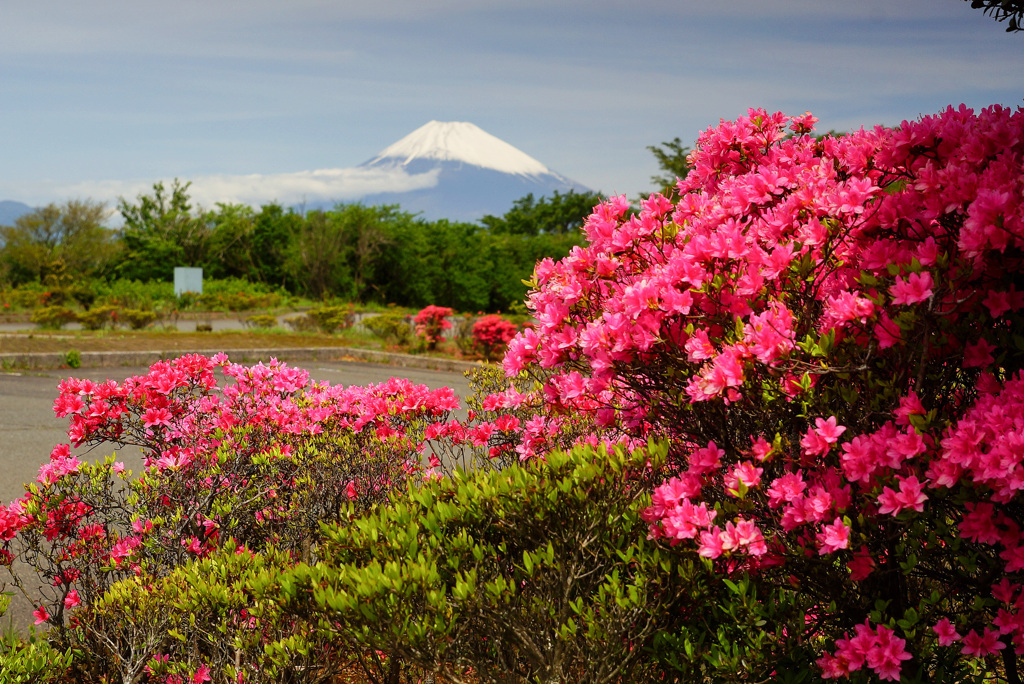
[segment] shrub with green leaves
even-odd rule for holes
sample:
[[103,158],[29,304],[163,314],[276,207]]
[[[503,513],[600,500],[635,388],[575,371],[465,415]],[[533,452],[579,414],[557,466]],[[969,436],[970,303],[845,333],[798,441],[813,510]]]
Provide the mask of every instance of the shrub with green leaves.
[[122,309],[119,313],[119,319],[127,323],[132,330],[141,330],[147,327],[156,321],[159,316],[155,311],[136,309]]
[[94,307],[79,314],[78,319],[84,329],[94,331],[103,329],[108,327],[112,328],[117,326],[119,307],[111,305],[103,305]]
[[410,317],[399,314],[383,314],[364,318],[361,324],[373,334],[387,343],[403,346],[409,344],[412,338],[413,331]]
[[309,309],[304,316],[289,319],[288,323],[297,331],[303,332],[313,330],[318,330],[324,333],[331,334],[351,327],[355,318],[354,309],[351,305],[343,306],[332,305]]
[[353,651],[381,651],[392,658],[463,681],[470,671],[475,681],[514,682],[571,682],[661,681],[662,671],[648,650],[659,631],[670,628],[684,603],[692,603],[705,588],[703,566],[676,563],[666,551],[647,541],[640,511],[647,502],[645,480],[650,462],[664,459],[665,447],[654,445],[634,453],[590,447],[548,454],[545,462],[511,467],[502,471],[455,472],[454,476],[411,489],[388,506],[346,525],[329,527],[318,564],[298,566],[278,581],[293,614],[318,625],[318,631],[351,646]]
[[271,314],[257,314],[248,316],[245,320],[245,326],[264,330],[274,328],[277,324],[277,317]]
[[49,330],[59,330],[69,323],[74,322],[78,320],[78,315],[72,309],[62,306],[57,305],[42,307],[34,310],[30,317],[31,322],[37,325],[39,328]]

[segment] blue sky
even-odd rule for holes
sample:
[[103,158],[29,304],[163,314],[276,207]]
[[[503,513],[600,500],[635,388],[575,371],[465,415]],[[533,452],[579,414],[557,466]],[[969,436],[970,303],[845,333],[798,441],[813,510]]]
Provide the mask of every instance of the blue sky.
[[657,164],[644,147],[677,137],[689,143],[706,127],[756,106],[793,113],[814,112],[822,129],[892,124],[962,102],[977,108],[990,104],[1024,105],[1024,34],[1012,34],[964,0],[437,0],[333,0],[45,0],[5,0],[0,6],[0,198],[35,204],[85,197],[111,202],[146,189],[156,180],[194,180],[200,203],[233,199],[251,174],[291,179],[279,200],[289,203],[306,170],[352,168],[431,119],[470,121],[556,170],[594,189],[633,196],[648,189]]

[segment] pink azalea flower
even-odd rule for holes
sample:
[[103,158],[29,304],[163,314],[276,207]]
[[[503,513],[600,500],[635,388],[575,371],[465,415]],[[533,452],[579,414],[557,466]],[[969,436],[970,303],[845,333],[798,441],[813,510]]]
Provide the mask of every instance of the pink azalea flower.
[[911,659],[911,655],[904,649],[906,641],[895,636],[893,631],[884,626],[877,627],[877,642],[867,653],[866,662],[882,680],[899,681],[902,667],[902,661]]
[[939,646],[948,646],[961,639],[961,635],[959,635],[949,619],[944,617],[935,624],[932,628],[938,637],[938,642]]
[[931,274],[927,270],[920,273],[910,273],[906,279],[899,277],[890,290],[893,297],[892,301],[893,305],[907,305],[921,302],[926,300],[933,295],[933,283]]
[[201,684],[205,682],[211,681],[210,668],[205,664],[200,666],[190,679],[191,684]]
[[755,467],[753,463],[749,461],[743,461],[728,471],[724,477],[724,485],[727,492],[734,496],[739,496],[740,486],[742,485],[748,489],[755,487],[760,483],[763,469]]
[[159,425],[169,425],[173,417],[170,411],[166,408],[148,408],[142,416],[143,425],[148,428]]
[[977,342],[965,345],[963,366],[967,368],[976,367],[987,367],[994,363],[995,360],[991,352],[997,350],[996,346],[991,344],[982,337]]
[[860,550],[855,553],[853,559],[847,564],[851,572],[851,581],[861,581],[870,575],[875,564],[874,560],[871,557],[866,546],[862,546]]
[[923,492],[924,485],[914,476],[903,478],[898,478],[900,491],[896,492],[889,487],[884,487],[883,492],[878,498],[879,514],[889,514],[895,516],[905,509],[909,509],[919,512],[923,512],[924,502],[929,498]]
[[723,541],[721,537],[721,531],[718,527],[714,527],[709,530],[700,532],[700,544],[698,548],[698,553],[700,556],[712,559],[718,558],[723,552]]
[[961,653],[965,655],[970,655],[978,657],[982,657],[996,653],[996,651],[1006,648],[1006,644],[999,640],[999,631],[987,628],[985,628],[982,636],[974,630],[969,631],[963,638],[963,646]]
[[47,622],[50,618],[45,606],[40,606],[37,610],[33,611],[33,615],[36,619],[34,624],[38,625]]
[[817,540],[820,545],[818,550],[819,555],[825,555],[848,547],[850,529],[843,523],[842,519],[837,517],[831,525],[826,525],[822,527],[822,531],[818,533]]
[[68,608],[73,608],[81,604],[81,600],[77,590],[71,590],[67,595],[64,600],[64,605]]
[[880,349],[886,349],[896,345],[901,341],[901,330],[898,324],[891,319],[884,311],[879,319],[877,324],[874,329],[875,335],[879,342]]
[[832,445],[836,443],[847,427],[838,425],[834,415],[826,420],[821,418],[816,418],[815,427],[809,429],[805,436],[800,440],[804,455],[824,455],[830,450]]

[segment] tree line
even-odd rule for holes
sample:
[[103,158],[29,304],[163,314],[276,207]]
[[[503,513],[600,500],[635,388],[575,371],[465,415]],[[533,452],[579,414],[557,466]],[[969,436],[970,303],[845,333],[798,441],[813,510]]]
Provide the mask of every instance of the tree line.
[[531,194],[518,200],[504,216],[486,216],[478,223],[429,221],[394,206],[337,205],[329,210],[300,211],[273,203],[256,208],[239,204],[218,204],[212,211],[195,207],[189,196],[189,183],[176,180],[168,186],[157,182],[150,193],[117,203],[124,224],[117,230],[105,226],[109,212],[104,204],[87,199],[43,206],[0,229],[0,287],[11,287],[69,277],[78,282],[123,279],[166,282],[172,279],[174,266],[202,267],[205,278],[240,278],[311,298],[388,303],[413,307],[436,304],[466,311],[507,309],[512,302],[521,302],[536,260],[546,257],[561,258],[582,241],[579,228],[601,196],[592,192],[559,194],[537,199]]

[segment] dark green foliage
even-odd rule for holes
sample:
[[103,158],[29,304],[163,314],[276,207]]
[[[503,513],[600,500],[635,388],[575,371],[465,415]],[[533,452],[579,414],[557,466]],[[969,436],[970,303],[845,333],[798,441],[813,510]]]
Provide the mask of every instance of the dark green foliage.
[[69,308],[59,305],[53,305],[39,308],[34,310],[31,315],[30,320],[42,329],[59,330],[69,323],[77,321],[77,314]]
[[167,281],[173,279],[173,267],[182,266],[192,267],[202,265],[210,237],[208,225],[198,216],[194,216],[187,192],[190,183],[182,184],[175,178],[169,194],[162,183],[155,183],[152,195],[139,194],[134,205],[121,197],[118,208],[124,220],[122,235],[125,253],[116,270],[119,276],[130,279]]
[[535,199],[532,193],[516,201],[511,209],[502,217],[487,215],[479,221],[493,234],[529,235],[566,235],[578,232],[593,208],[604,199],[599,193],[589,192],[577,193],[573,190],[563,195],[556,190],[552,196]]
[[78,350],[72,349],[65,352],[65,365],[72,369],[77,369],[81,367],[81,354]]
[[1024,0],[964,0],[971,2],[971,7],[975,9],[983,9],[985,14],[991,16],[996,20],[1000,22],[1008,20],[1006,31],[1011,32],[1024,31]]
[[676,137],[672,141],[664,142],[660,145],[646,147],[654,155],[663,174],[658,176],[652,176],[651,180],[656,186],[656,190],[667,196],[671,193],[678,179],[686,177],[692,167],[689,160],[691,150],[689,146],[684,146],[680,138]]
[[413,330],[408,316],[397,314],[383,314],[364,319],[361,324],[377,337],[389,343],[400,345],[407,345],[411,340]]

